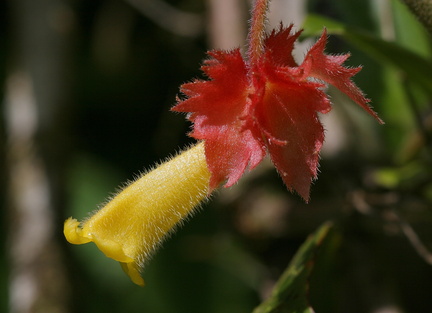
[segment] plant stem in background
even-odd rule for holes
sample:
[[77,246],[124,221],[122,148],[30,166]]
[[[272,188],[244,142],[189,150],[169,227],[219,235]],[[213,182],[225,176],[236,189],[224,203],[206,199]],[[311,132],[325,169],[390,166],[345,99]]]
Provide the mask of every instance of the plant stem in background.
[[8,3],[11,9],[8,16],[15,33],[9,38],[12,42],[10,55],[13,59],[13,65],[8,65],[4,105],[5,115],[6,146],[8,179],[8,253],[10,269],[9,276],[9,312],[22,313],[69,312],[70,282],[66,269],[62,246],[58,239],[60,216],[64,216],[63,212],[66,202],[65,179],[69,142],[67,137],[69,112],[69,77],[68,73],[69,51],[73,19],[70,2],[62,0],[30,1],[25,0],[13,0]]

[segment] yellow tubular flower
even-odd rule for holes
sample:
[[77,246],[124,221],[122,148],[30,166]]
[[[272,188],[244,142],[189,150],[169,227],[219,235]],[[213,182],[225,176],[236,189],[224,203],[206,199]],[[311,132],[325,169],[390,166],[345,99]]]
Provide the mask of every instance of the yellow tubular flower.
[[126,187],[105,206],[88,219],[81,223],[71,217],[64,223],[64,235],[71,244],[84,244],[92,241],[108,257],[120,262],[124,270],[134,283],[143,286],[144,282],[139,271],[168,234],[174,230],[176,225],[193,212],[195,207],[207,197],[210,175],[205,159],[204,144],[200,143],[154,169]]

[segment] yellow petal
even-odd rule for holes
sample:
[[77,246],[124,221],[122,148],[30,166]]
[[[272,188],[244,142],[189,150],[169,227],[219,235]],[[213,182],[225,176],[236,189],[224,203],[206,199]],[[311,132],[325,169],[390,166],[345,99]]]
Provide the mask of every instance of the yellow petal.
[[120,263],[124,271],[130,278],[134,283],[140,286],[144,286],[144,281],[140,274],[139,269],[136,263]]
[[205,160],[204,147],[202,143],[182,153],[148,173],[126,187],[105,206],[82,224],[71,218],[65,222],[64,231],[67,240],[74,244],[81,244],[93,241],[105,255],[120,262],[125,271],[136,284],[144,286],[144,282],[139,274],[139,270],[160,245],[165,237],[186,217],[191,214],[196,206],[207,197],[210,175]]
[[82,230],[83,229],[79,228],[80,222],[71,217],[65,221],[64,226],[64,234],[67,241],[73,244],[82,244],[87,243],[91,241],[91,238],[84,237],[82,234]]

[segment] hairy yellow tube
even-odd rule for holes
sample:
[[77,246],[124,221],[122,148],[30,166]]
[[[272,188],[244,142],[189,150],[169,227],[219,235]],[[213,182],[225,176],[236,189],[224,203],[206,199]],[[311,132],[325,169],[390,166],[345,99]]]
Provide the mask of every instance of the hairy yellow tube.
[[139,273],[144,264],[163,241],[165,237],[169,234],[207,197],[210,174],[206,163],[203,142],[169,160],[138,179],[126,187],[106,205],[91,217],[81,223],[71,217],[64,223],[64,235],[71,244],[82,244],[93,241],[106,256],[118,261],[134,283],[143,286],[145,282]]

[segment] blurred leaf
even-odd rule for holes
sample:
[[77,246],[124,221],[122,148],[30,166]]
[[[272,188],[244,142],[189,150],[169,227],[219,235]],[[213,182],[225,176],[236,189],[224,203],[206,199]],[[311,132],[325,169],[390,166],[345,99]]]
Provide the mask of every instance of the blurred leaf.
[[392,158],[396,161],[401,153],[400,151],[402,143],[406,141],[409,135],[416,126],[412,108],[409,104],[408,96],[406,94],[406,88],[404,88],[404,82],[399,75],[397,68],[387,66],[382,69],[380,78],[381,84],[379,97],[374,99],[379,106],[379,110],[386,122],[385,132],[386,136],[386,145],[391,151]]
[[425,164],[419,161],[412,161],[402,166],[394,167],[385,167],[374,170],[371,174],[371,178],[374,184],[381,187],[391,189],[418,190],[422,186],[426,184],[430,181],[431,172]]
[[417,54],[395,43],[386,41],[370,34],[352,28],[339,22],[320,16],[311,14],[307,17],[303,26],[305,30],[303,36],[309,36],[318,35],[322,32],[322,28],[326,27],[329,34],[341,35],[348,42],[360,49],[379,62],[383,62],[397,68],[403,72],[409,80],[417,83],[425,89],[425,91],[432,94],[432,63],[428,60]]
[[432,2],[429,0],[404,0],[405,4],[411,9],[412,13],[416,15],[416,16],[423,24],[428,31],[432,34],[432,23],[431,19],[432,7]]
[[253,311],[253,313],[275,313],[279,312],[294,313],[313,313],[314,311],[310,305],[308,300],[309,288],[309,279],[317,261],[317,256],[325,241],[329,240],[331,231],[333,227],[332,223],[326,223],[313,234],[306,241],[300,248],[288,267],[282,275],[274,288],[270,298],[264,302]]
[[426,58],[431,58],[431,44],[430,40],[431,38],[427,31],[415,16],[407,8],[400,0],[391,0],[393,10],[394,26],[398,43],[408,49]]

